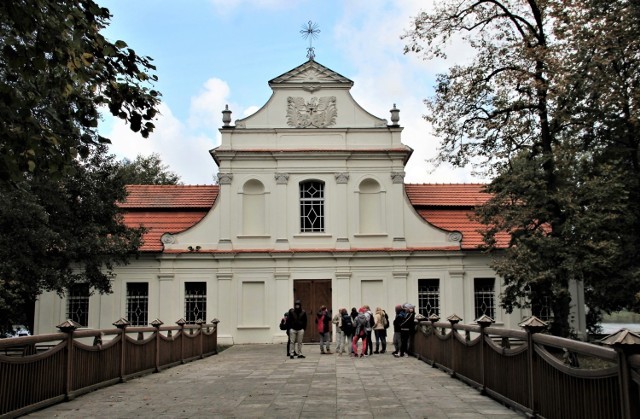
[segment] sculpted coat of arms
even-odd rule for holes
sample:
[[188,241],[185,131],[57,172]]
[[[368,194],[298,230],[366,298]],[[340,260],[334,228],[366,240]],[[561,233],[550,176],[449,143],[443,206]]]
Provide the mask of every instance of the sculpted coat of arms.
[[288,97],[287,102],[287,122],[289,126],[297,128],[322,128],[334,125],[337,114],[336,105],[336,96],[330,96],[328,97],[313,97],[307,102],[301,97]]

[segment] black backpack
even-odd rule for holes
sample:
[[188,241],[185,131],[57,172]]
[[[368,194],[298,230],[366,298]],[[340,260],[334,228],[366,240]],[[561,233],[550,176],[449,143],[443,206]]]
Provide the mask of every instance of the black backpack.
[[383,321],[384,327],[385,329],[389,328],[389,321],[388,316],[386,312],[383,312]]
[[342,316],[342,321],[341,330],[347,335],[351,335],[353,332],[353,324],[352,319],[348,314]]

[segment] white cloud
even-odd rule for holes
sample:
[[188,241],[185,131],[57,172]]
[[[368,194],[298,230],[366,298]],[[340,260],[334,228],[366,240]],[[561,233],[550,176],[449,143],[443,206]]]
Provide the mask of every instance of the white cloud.
[[190,129],[200,128],[217,129],[221,124],[221,112],[228,103],[228,98],[230,91],[228,84],[224,81],[217,78],[210,78],[204,83],[203,88],[197,96],[191,98],[190,112],[188,121]]
[[170,108],[162,102],[159,107],[160,115],[155,122],[156,128],[148,139],[144,139],[138,134],[133,132],[120,120],[114,121],[111,131],[105,135],[112,140],[110,152],[121,158],[135,159],[137,155],[147,156],[153,153],[158,153],[163,163],[169,166],[169,169],[180,176],[183,183],[188,184],[213,184],[213,176],[218,170],[208,151],[213,148],[219,143],[219,139],[195,132],[190,129],[173,115]]
[[243,8],[273,9],[283,9],[292,5],[291,0],[210,0],[217,13],[221,15],[228,15],[239,9]]
[[459,45],[452,46],[454,57],[446,62],[426,62],[414,55],[402,55],[405,42],[399,38],[410,23],[412,17],[417,15],[421,9],[429,7],[432,3],[423,1],[383,2],[358,0],[350,2],[335,30],[334,37],[343,41],[338,44],[345,50],[344,54],[356,68],[356,74],[351,77],[354,81],[353,96],[363,107],[379,117],[390,119],[389,111],[395,102],[400,110],[400,125],[404,127],[402,142],[415,150],[406,168],[405,181],[413,183],[434,183],[477,182],[482,180],[471,176],[471,168],[454,168],[443,164],[435,169],[433,164],[426,162],[436,155],[439,141],[431,134],[431,128],[422,116],[428,111],[422,100],[431,95],[436,73],[445,71],[455,57],[456,62],[467,58],[470,51],[467,47]]

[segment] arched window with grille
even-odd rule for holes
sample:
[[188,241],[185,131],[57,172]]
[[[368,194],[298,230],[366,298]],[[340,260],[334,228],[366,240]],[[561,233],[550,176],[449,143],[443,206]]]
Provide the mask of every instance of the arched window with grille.
[[316,233],[325,231],[324,207],[325,203],[324,196],[324,183],[320,181],[311,180],[313,181],[304,181],[299,184],[300,190],[300,231],[303,233]]

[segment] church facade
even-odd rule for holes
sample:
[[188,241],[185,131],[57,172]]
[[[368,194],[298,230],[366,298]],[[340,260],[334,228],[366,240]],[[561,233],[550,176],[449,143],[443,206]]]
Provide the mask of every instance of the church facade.
[[[443,318],[455,313],[467,324],[486,313],[500,326],[515,328],[529,313],[523,310],[508,314],[499,307],[501,282],[489,265],[489,257],[479,249],[481,226],[469,218],[473,208],[487,199],[480,184],[404,184],[404,168],[413,151],[401,142],[402,127],[394,104],[389,121],[367,113],[351,96],[352,81],[311,59],[268,83],[274,92],[268,102],[254,114],[232,123],[230,110],[223,111],[220,146],[210,152],[219,169],[217,185],[129,186],[129,197],[122,205],[127,225],[147,227],[140,258],[117,270],[111,295],[90,295],[80,284],[61,299],[54,293],[42,295],[36,306],[36,333],[55,331],[55,325],[70,317],[88,328],[107,328],[120,317],[128,318],[133,325],[146,325],[157,317],[165,323],[219,319],[220,344],[283,342],[287,337],[278,327],[280,319],[297,298],[312,316],[322,304],[333,310],[362,306],[383,307],[391,316],[395,305],[410,302],[424,315],[436,314]],[[575,330],[584,329],[584,311],[576,303]],[[315,328],[310,324],[304,341],[318,340]],[[575,286],[574,301],[583,301],[581,289]]]

